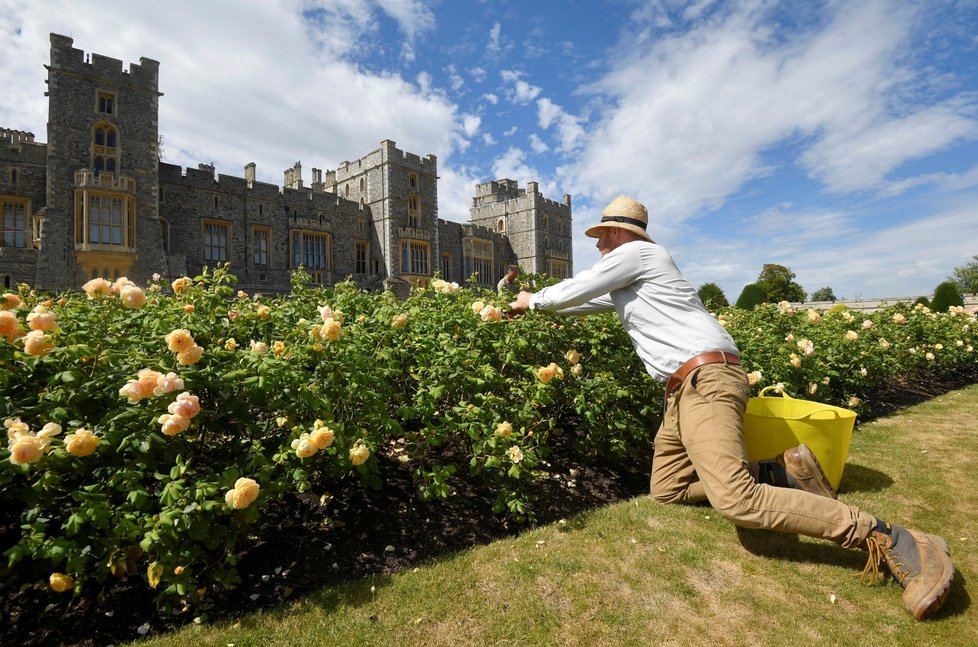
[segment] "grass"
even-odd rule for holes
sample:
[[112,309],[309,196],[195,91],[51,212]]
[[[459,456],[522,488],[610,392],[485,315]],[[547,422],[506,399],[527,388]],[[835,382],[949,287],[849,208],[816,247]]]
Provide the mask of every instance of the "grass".
[[892,581],[867,588],[858,579],[866,554],[821,541],[769,532],[740,530],[720,518],[710,507],[663,506],[643,497],[598,509],[516,537],[473,549],[391,577],[372,578],[321,591],[272,612],[245,614],[235,623],[197,625],[139,644],[162,646],[374,645],[379,646],[551,646],[570,647],[670,645],[978,645],[978,615],[971,602],[978,593],[978,531],[973,523],[978,502],[973,475],[978,474],[978,385],[949,393],[890,417],[859,426],[854,435],[839,498],[889,521],[943,535],[949,542],[958,573],[948,601],[936,619],[916,623],[902,607],[900,586]]

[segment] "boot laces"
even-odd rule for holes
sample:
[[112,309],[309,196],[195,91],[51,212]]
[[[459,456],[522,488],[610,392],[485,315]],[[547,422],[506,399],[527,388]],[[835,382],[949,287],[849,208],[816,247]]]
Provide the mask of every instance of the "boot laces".
[[866,548],[868,552],[867,562],[862,572],[858,576],[861,582],[868,585],[875,584],[884,578],[880,571],[879,567],[884,557],[884,550],[879,541],[873,535],[866,538]]

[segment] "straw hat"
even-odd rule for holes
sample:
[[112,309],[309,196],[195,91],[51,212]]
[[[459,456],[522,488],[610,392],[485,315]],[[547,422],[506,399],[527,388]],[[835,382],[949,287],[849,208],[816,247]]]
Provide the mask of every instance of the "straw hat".
[[588,228],[585,232],[586,236],[596,238],[600,236],[602,228],[615,227],[621,228],[632,232],[651,242],[654,242],[647,233],[648,215],[646,207],[640,203],[625,196],[618,196],[603,211],[600,223]]

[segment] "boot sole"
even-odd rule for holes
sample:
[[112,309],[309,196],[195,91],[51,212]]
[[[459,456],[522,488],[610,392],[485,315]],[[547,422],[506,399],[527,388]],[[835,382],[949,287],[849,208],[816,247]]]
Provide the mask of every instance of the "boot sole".
[[922,533],[914,533],[915,539],[919,544],[923,537],[933,543],[943,558],[941,562],[943,567],[941,575],[936,584],[920,601],[914,608],[910,610],[914,618],[919,621],[933,616],[942,606],[949,595],[954,576],[954,566],[950,559],[950,552],[949,547],[945,539],[939,536]]
[[814,494],[837,500],[837,493],[831,486],[826,477],[817,458],[807,445],[801,444],[797,455],[808,472],[815,475],[813,479],[800,479],[794,475],[791,476],[798,482],[802,489]]

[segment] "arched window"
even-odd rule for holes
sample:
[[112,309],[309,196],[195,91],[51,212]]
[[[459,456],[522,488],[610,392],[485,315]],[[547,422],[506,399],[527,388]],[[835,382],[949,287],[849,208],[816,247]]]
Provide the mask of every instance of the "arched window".
[[497,231],[503,234],[506,230],[505,223],[506,225],[505,220],[504,218],[500,218],[497,222]]
[[96,176],[103,172],[115,174],[118,166],[118,159],[119,151],[117,147],[118,135],[116,128],[112,125],[101,121],[94,126],[92,142],[92,167]]
[[365,180],[362,176],[359,182],[359,188],[361,193],[365,191]]

